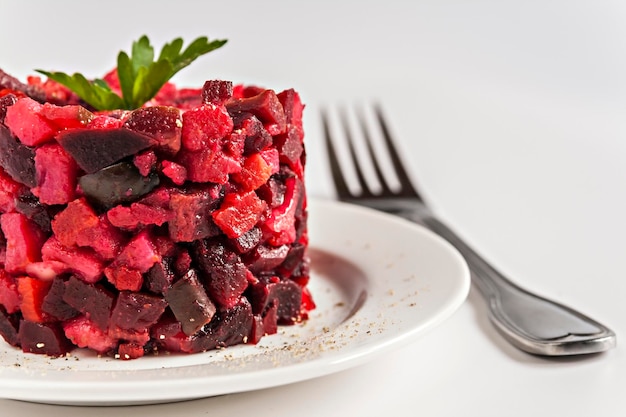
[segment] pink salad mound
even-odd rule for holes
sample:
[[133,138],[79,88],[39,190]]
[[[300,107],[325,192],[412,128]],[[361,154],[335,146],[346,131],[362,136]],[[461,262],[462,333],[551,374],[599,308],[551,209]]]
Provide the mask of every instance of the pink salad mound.
[[[137,109],[96,111],[62,85],[32,77],[24,84],[0,70],[0,333],[6,342],[27,352],[59,356],[77,347],[128,360],[156,351],[193,353],[243,343],[256,343],[265,335],[275,333],[279,324],[292,324],[305,319],[314,305],[307,288],[309,273],[302,117],[303,104],[294,89],[276,93],[265,88],[235,86],[225,81],[207,81],[201,89],[178,89],[168,82],[151,101]],[[104,78],[113,91],[119,87],[115,70]]]

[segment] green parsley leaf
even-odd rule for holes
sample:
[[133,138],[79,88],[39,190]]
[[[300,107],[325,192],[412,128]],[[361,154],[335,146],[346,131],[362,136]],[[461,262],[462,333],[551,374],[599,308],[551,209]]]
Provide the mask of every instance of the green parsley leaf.
[[140,107],[153,98],[164,85],[178,72],[189,65],[199,57],[224,45],[228,40],[216,40],[209,42],[208,37],[200,37],[193,41],[183,51],[183,40],[179,37],[163,46],[160,52],[158,60],[154,61],[154,49],[145,35],[133,43],[130,56],[122,50],[118,55],[117,62],[117,72],[120,84],[121,97],[112,91],[108,85],[101,78],[91,81],[86,79],[82,74],[76,73],[71,76],[62,72],[50,72],[42,70],[36,70],[70,89],[88,104],[98,110],[112,110],[117,108],[132,110]]

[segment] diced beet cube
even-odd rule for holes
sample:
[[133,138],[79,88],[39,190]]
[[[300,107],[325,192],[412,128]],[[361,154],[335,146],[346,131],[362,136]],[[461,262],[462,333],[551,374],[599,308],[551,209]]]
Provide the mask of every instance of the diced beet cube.
[[19,326],[20,318],[19,314],[10,314],[0,305],[0,334],[6,342],[12,346],[18,347],[20,346],[20,342],[18,334],[19,330]]
[[149,176],[149,174],[155,170],[157,162],[157,157],[154,151],[148,150],[134,156],[133,163],[138,170],[141,175],[145,177]]
[[115,129],[122,128],[124,121],[122,118],[107,114],[99,113],[88,123],[87,128],[96,130],[101,129]]
[[41,307],[42,312],[60,321],[65,321],[75,317],[79,314],[79,311],[68,304],[62,299],[65,292],[65,281],[61,278],[55,278],[52,282],[51,286],[44,298]]
[[81,348],[89,348],[99,353],[105,353],[111,350],[117,346],[117,340],[109,336],[107,332],[103,330],[91,320],[84,316],[80,316],[66,321],[62,324],[65,335],[72,343]]
[[271,90],[265,90],[255,96],[239,99],[232,99],[226,102],[226,106],[230,114],[235,114],[245,112],[251,113],[261,120],[272,135],[282,133],[286,127],[286,123],[285,114],[282,105],[275,92]]
[[253,191],[242,193],[235,193],[227,194],[222,203],[219,209],[215,210],[212,214],[214,221],[229,238],[236,238],[242,235],[254,227],[260,219],[266,207],[265,202],[258,197]]
[[116,357],[123,360],[130,360],[139,358],[144,356],[144,349],[143,345],[140,345],[136,343],[119,343],[118,349]]
[[0,95],[0,124],[4,124],[5,120],[6,112],[8,107],[11,106],[17,102],[17,97],[15,94],[9,93],[4,95]]
[[291,275],[295,268],[296,268],[306,260],[304,259],[306,252],[306,245],[299,243],[295,243],[291,245],[288,253],[284,261],[278,269],[280,274],[287,275]]
[[296,173],[301,174],[302,169],[300,159],[303,153],[304,149],[298,128],[290,126],[286,133],[278,135],[275,138],[274,143],[278,150],[280,155],[280,161],[288,165]]
[[143,273],[147,272],[153,265],[161,259],[160,255],[157,251],[153,242],[153,238],[147,230],[143,230],[130,240],[116,259],[112,265],[124,265],[130,268],[135,269]]
[[259,227],[254,227],[248,231],[237,238],[231,240],[230,242],[240,254],[248,252],[258,245],[262,241],[263,233]]
[[257,283],[251,285],[251,293],[250,297],[253,311],[254,314],[263,314],[270,305],[275,302],[278,304],[277,311],[278,323],[291,324],[301,319],[302,288],[298,285],[290,280],[275,282],[262,280]]
[[52,222],[52,228],[56,237],[64,246],[69,247],[75,245],[85,247],[92,247],[103,259],[113,259],[119,254],[123,246],[126,242],[126,237],[118,230],[110,224],[106,216],[98,216],[85,199],[81,198],[73,201],[68,204],[65,209],[56,215]]
[[230,116],[224,107],[212,104],[205,104],[194,109],[186,111],[183,115],[182,142],[182,146],[189,151],[199,151],[208,148],[215,150],[215,145],[233,130],[233,122]]
[[19,310],[20,302],[20,297],[17,286],[17,283],[14,277],[8,274],[4,269],[0,269],[0,306],[4,307],[7,313],[11,314],[16,312]]
[[30,220],[38,226],[42,232],[48,234],[52,231],[51,226],[51,213],[55,212],[58,208],[51,208],[43,205],[33,194],[27,192],[18,196],[15,201],[15,210],[25,215]]
[[161,297],[143,293],[122,291],[118,296],[114,307],[111,314],[110,323],[113,326],[117,326],[123,329],[145,330],[158,321],[165,309],[167,305],[166,301]]
[[230,155],[224,152],[220,146],[213,149],[209,148],[205,148],[198,151],[188,151],[184,150],[179,153],[176,160],[177,163],[185,168],[188,180],[199,183],[204,183],[209,182],[221,184],[225,184],[228,180],[228,174],[240,171],[241,167],[238,155]]
[[121,160],[126,157],[133,155],[147,148],[152,144],[152,140],[147,136],[125,128],[118,129],[74,129],[61,132],[57,137],[57,141],[75,160],[84,171],[91,174],[96,172]]
[[146,135],[152,138],[156,144],[157,150],[166,155],[173,156],[180,150],[181,144],[182,127],[183,125],[181,111],[175,107],[157,106],[139,108],[132,111],[125,123],[125,127],[129,129]]
[[283,107],[287,124],[293,125],[302,129],[302,121],[304,105],[298,93],[293,89],[288,89],[276,94]]
[[16,207],[15,200],[21,195],[26,192],[26,186],[15,181],[5,170],[0,167],[0,212],[5,212],[3,213],[14,211]]
[[264,333],[270,335],[268,334],[273,334],[277,333],[278,319],[278,302],[271,302],[267,307],[263,313],[262,320]]
[[217,235],[219,231],[209,214],[219,203],[221,199],[221,193],[219,188],[214,187],[187,193],[182,193],[178,192],[171,195],[170,208],[172,216],[169,222],[169,230],[170,238],[176,242],[191,242],[200,239]]
[[172,268],[170,259],[163,258],[152,266],[145,276],[145,285],[148,290],[154,293],[164,294],[172,284],[175,277]]
[[42,115],[42,111],[43,105],[28,97],[18,99],[15,104],[7,108],[4,124],[8,127],[15,136],[17,136],[22,143],[28,146],[35,146],[48,141],[52,140],[59,129]]
[[187,335],[193,335],[212,319],[216,312],[216,307],[206,293],[202,285],[198,279],[197,272],[191,268],[188,273],[172,285],[165,296],[170,308],[174,314],[177,320],[181,323],[183,332]]
[[209,80],[204,83],[202,91],[202,101],[206,104],[210,103],[221,104],[233,95],[233,84],[231,81],[213,80]]
[[234,127],[237,131],[241,131],[245,137],[244,155],[261,151],[261,150],[266,149],[271,145],[273,140],[271,135],[267,131],[260,120],[251,113],[244,112],[233,114]]
[[41,249],[42,257],[44,261],[58,261],[66,265],[67,269],[78,275],[83,280],[88,283],[95,283],[102,277],[104,270],[104,263],[96,254],[92,249],[88,248],[73,247],[69,248],[64,246],[59,240],[54,237],[50,237],[44,244]]
[[151,328],[151,335],[158,347],[170,352],[177,352],[192,353],[194,352],[192,343],[194,338],[194,335],[188,335],[183,332],[181,323],[174,317],[166,312],[159,321],[159,322]]
[[239,256],[233,251],[229,249],[220,240],[211,240],[207,239],[195,243],[195,259],[200,269],[203,273],[202,276],[210,296],[215,301],[221,306],[226,308],[230,308],[237,304],[241,296],[248,285],[248,269],[244,264]]
[[283,245],[276,247],[268,246],[263,244],[257,246],[253,251],[246,256],[246,262],[251,272],[256,275],[265,272],[273,272],[277,267],[283,263],[289,253],[290,247],[289,245]]
[[269,207],[274,208],[278,207],[283,204],[286,190],[285,182],[273,176],[269,179],[267,183],[262,186],[257,190],[257,194],[261,198],[267,203]]
[[83,314],[102,330],[106,330],[108,327],[109,320],[115,297],[112,293],[101,286],[97,284],[89,284],[73,276],[65,282],[65,290],[63,294],[63,301]]
[[25,319],[34,322],[41,322],[48,321],[48,318],[43,311],[42,308],[43,301],[51,286],[52,282],[50,281],[45,281],[30,277],[19,277],[17,280],[17,286],[20,297],[20,309],[22,314]]
[[296,236],[295,219],[298,206],[302,204],[303,194],[304,191],[302,182],[297,177],[290,177],[285,180],[286,189],[283,202],[280,206],[273,208],[270,215],[264,224],[271,235],[269,243],[276,246],[294,243]]
[[0,89],[8,89],[13,90],[16,92],[20,92],[20,95],[26,95],[38,101],[43,101],[45,98],[45,94],[43,90],[37,86],[33,86],[28,84],[24,84],[16,78],[8,74],[0,69]]
[[161,168],[161,172],[166,176],[171,179],[174,184],[179,185],[183,185],[187,178],[187,171],[185,167],[181,165],[171,161],[162,161]]
[[240,303],[226,310],[221,310],[217,312],[211,322],[206,326],[194,337],[192,345],[195,352],[205,351],[216,348],[229,346],[245,342],[247,341],[254,325],[254,320],[251,307],[247,300],[242,299]]
[[258,314],[253,317],[253,322],[250,334],[248,338],[248,344],[255,344],[259,343],[262,338],[265,334],[262,318]]
[[5,213],[0,216],[0,225],[7,242],[5,266],[6,271],[10,273],[23,273],[29,263],[41,260],[41,247],[45,237],[39,228],[25,216],[20,213]]
[[78,171],[78,167],[72,158],[65,152],[61,146],[55,143],[50,143],[38,147],[35,152],[35,164],[37,183],[37,187],[32,188],[32,193],[40,199],[41,203],[52,205],[59,204],[66,204],[74,198],[76,186],[76,175]]
[[134,291],[139,291],[143,284],[143,275],[140,271],[128,267],[124,265],[118,265],[115,267],[107,267],[104,271],[108,281],[115,286],[117,290],[121,291],[125,290]]
[[34,188],[37,184],[36,179],[35,160],[35,151],[31,148],[19,142],[8,129],[4,125],[0,124],[0,165],[15,181]]
[[159,176],[155,173],[151,173],[147,176],[143,176],[133,164],[126,162],[120,162],[100,170],[94,173],[85,175],[79,178],[79,183],[80,187],[88,199],[94,204],[105,209],[111,208],[119,204],[124,203],[132,202],[151,192],[159,183]]
[[59,106],[49,103],[44,103],[41,109],[41,115],[54,126],[58,129],[68,129],[81,128],[87,126],[89,122],[93,119],[94,114],[81,105],[69,105]]
[[267,181],[272,174],[272,168],[266,161],[260,153],[255,153],[244,158],[241,171],[237,173],[232,174],[231,179],[240,186],[241,191],[250,191],[255,190],[267,182]]
[[24,352],[43,354],[50,356],[57,357],[64,355],[72,349],[71,345],[66,338],[58,323],[37,323],[26,320],[22,320],[19,327],[19,338],[21,343],[21,347]]

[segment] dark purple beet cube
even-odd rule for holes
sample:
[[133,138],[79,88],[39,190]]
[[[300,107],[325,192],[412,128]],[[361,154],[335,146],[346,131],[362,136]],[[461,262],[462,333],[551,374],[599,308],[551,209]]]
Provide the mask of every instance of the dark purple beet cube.
[[241,302],[228,309],[219,311],[211,321],[210,323],[203,327],[199,333],[194,336],[193,341],[193,345],[194,351],[199,352],[232,345],[247,342],[253,329],[254,321],[250,304],[247,300],[242,299]]
[[72,349],[72,346],[65,336],[63,331],[58,322],[50,323],[38,323],[25,320],[22,320],[19,327],[19,337],[21,344],[21,349],[25,352],[40,354],[56,357],[64,355]]
[[216,312],[216,307],[206,293],[203,286],[199,281],[196,270],[190,269],[186,275],[173,284],[166,294],[165,298],[169,305],[177,320],[181,323],[183,332],[187,335],[191,335],[195,333],[199,330],[212,319]]
[[263,90],[260,94],[250,97],[238,99],[232,99],[226,102],[226,106],[230,114],[234,115],[238,113],[247,112],[254,114],[258,118],[266,125],[276,125],[278,131],[283,131],[286,124],[286,120],[283,108],[275,92],[271,90]]
[[127,157],[136,154],[152,145],[152,139],[146,135],[124,128],[118,129],[75,129],[63,131],[57,136],[57,140],[60,144],[74,159],[83,170],[88,173],[94,173]]
[[250,271],[256,275],[265,272],[271,272],[285,261],[290,249],[290,245],[283,245],[276,247],[264,245],[259,245],[250,253],[245,256],[246,262]]
[[65,283],[63,279],[57,276],[53,281],[51,286],[46,296],[44,297],[42,305],[42,311],[60,321],[68,320],[80,314],[79,311],[68,304],[62,299],[65,292]]
[[248,285],[248,269],[241,259],[239,255],[232,250],[226,247],[221,240],[213,239],[206,239],[201,241],[197,241],[194,246],[195,252],[195,258],[198,265],[203,274],[204,281],[207,287],[208,292],[212,299],[225,308],[229,308],[237,304],[241,296]]
[[203,86],[202,93],[202,102],[206,104],[211,103],[220,104],[231,97],[232,97],[233,93],[233,84],[231,81],[213,80],[207,80]]
[[261,242],[263,235],[261,229],[257,227],[253,227],[252,229],[240,236],[231,240],[230,242],[240,254],[248,252],[257,246]]
[[174,272],[173,271],[171,259],[163,258],[154,264],[144,276],[144,284],[147,290],[159,294],[165,294],[168,289],[172,284],[175,278]]
[[102,330],[108,329],[109,320],[115,297],[111,292],[102,287],[97,284],[89,284],[73,276],[65,283],[65,291],[63,295],[63,300],[68,304],[83,314]]
[[31,193],[26,193],[19,196],[15,201],[15,207],[17,211],[25,215],[30,220],[39,226],[42,231],[49,234],[52,231],[51,226],[51,220],[54,214],[56,214],[56,210],[42,205],[38,198]]
[[148,329],[152,325],[157,322],[164,311],[167,305],[166,301],[161,297],[153,295],[142,293],[126,291],[121,291],[118,296],[114,307],[111,314],[110,323],[113,326],[117,326],[123,329],[142,330]]
[[20,347],[20,342],[18,334],[19,330],[20,316],[22,316],[18,313],[12,314],[7,313],[5,309],[0,305],[0,334],[7,343],[13,346]]
[[264,314],[273,302],[278,304],[277,311],[278,323],[291,324],[299,320],[300,316],[302,297],[302,288],[297,284],[290,280],[281,281],[267,280],[263,279],[256,283],[250,285],[250,299],[254,314]]
[[0,124],[0,165],[14,180],[19,182],[32,188],[37,185],[34,156],[35,158],[35,151],[31,148],[23,144],[12,134],[8,128]]

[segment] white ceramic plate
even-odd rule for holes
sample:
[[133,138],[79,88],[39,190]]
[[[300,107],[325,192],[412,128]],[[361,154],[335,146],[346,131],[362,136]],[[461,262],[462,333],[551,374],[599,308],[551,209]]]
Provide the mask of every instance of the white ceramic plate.
[[149,356],[130,361],[99,358],[84,352],[77,352],[68,357],[53,359],[38,355],[24,354],[0,341],[0,397],[36,402],[81,405],[121,405],[170,402],[271,387],[322,376],[360,364],[382,353],[415,339],[453,314],[466,298],[470,281],[467,267],[461,256],[446,242],[424,229],[401,219],[363,208],[334,202],[310,201],[309,223],[312,265],[311,291],[317,304],[308,321],[300,325],[279,328],[279,334],[264,337],[258,345],[245,345],[193,355],[169,355]]

